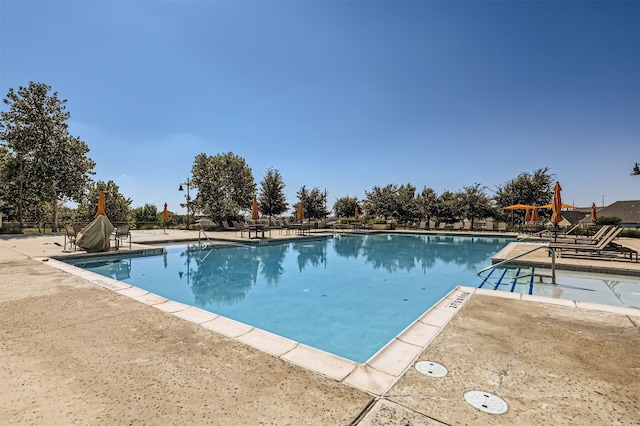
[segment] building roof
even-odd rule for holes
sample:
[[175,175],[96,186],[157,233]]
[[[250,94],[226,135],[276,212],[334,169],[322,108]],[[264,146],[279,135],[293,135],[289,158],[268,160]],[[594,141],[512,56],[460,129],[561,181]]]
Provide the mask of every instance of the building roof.
[[640,200],[631,200],[629,201],[618,201],[606,207],[597,210],[597,217],[617,217],[621,219],[621,223],[631,223],[640,224]]

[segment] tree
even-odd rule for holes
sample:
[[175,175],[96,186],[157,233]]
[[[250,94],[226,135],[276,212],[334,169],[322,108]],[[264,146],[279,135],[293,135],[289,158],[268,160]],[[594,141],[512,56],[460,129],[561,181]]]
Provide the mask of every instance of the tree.
[[375,186],[371,192],[364,191],[366,197],[363,203],[363,206],[368,216],[379,217],[386,219],[394,219],[398,208],[396,195],[398,191],[398,185],[390,184],[382,188]]
[[454,222],[460,219],[460,205],[459,198],[455,194],[450,191],[445,191],[438,197],[437,202],[437,212],[436,217],[438,218],[439,222],[450,223]]
[[196,156],[192,170],[193,177],[191,180],[192,186],[198,190],[197,196],[193,203],[192,212],[200,211],[212,219],[218,221],[229,219],[234,219],[240,216],[240,211],[251,209],[253,197],[256,192],[256,185],[250,168],[243,158],[231,153],[208,156],[203,153]]
[[425,186],[420,194],[416,196],[416,204],[422,218],[427,221],[431,220],[431,218],[436,216],[437,212],[437,197],[436,193],[432,188],[428,188]]
[[1,176],[6,184],[2,196],[5,202],[12,204],[18,199],[18,215],[22,228],[23,210],[35,207],[44,200],[50,204],[54,231],[57,231],[58,215],[58,203],[66,201],[79,201],[89,184],[96,163],[86,156],[90,149],[82,140],[69,134],[66,122],[71,115],[65,111],[66,100],[60,100],[56,92],[49,94],[51,87],[41,83],[30,82],[28,87],[21,87],[16,91],[10,88],[4,103],[9,106],[9,110],[1,113],[0,130],[0,138],[3,142],[7,158],[3,158]]
[[351,197],[347,196],[341,198],[336,201],[333,207],[333,211],[337,218],[346,218],[355,216],[355,212],[356,206],[359,210],[359,214],[364,214],[358,201],[357,197]]
[[415,196],[416,188],[410,184],[406,184],[399,187],[396,193],[396,206],[395,218],[404,223],[414,221],[420,217],[420,212]]
[[553,190],[552,181],[555,176],[549,173],[549,168],[541,168],[532,173],[522,173],[516,178],[498,187],[493,198],[498,210],[498,216],[504,220],[509,213],[501,209],[504,207],[515,204],[522,204],[531,205],[535,203],[539,206],[547,204],[551,202],[553,194]]
[[275,216],[279,216],[287,210],[288,206],[284,192],[284,188],[285,186],[279,171],[269,168],[266,174],[260,184],[260,191],[258,195],[259,207],[260,214],[270,217]]
[[302,203],[304,211],[305,218],[310,219],[324,219],[328,213],[326,209],[326,194],[320,191],[317,187],[309,191],[308,191],[304,185],[297,193],[297,195],[299,202],[293,205],[294,211],[294,216],[297,216],[297,210],[300,203]]
[[93,220],[97,212],[97,207],[100,190],[104,191],[105,195],[105,213],[111,222],[129,222],[131,218],[131,210],[130,212],[131,199],[126,198],[119,192],[119,188],[112,180],[106,183],[102,181],[98,181],[89,191],[79,206],[76,212],[76,220],[86,222]]
[[156,206],[152,204],[146,203],[143,207],[139,207],[135,208],[131,211],[131,216],[133,220],[137,223],[146,222],[154,222],[158,221],[158,210]]
[[463,212],[463,216],[471,220],[471,229],[473,229],[475,218],[482,218],[487,217],[493,214],[493,210],[490,198],[485,194],[486,187],[482,187],[478,182],[472,186],[462,188],[464,189],[460,196]]

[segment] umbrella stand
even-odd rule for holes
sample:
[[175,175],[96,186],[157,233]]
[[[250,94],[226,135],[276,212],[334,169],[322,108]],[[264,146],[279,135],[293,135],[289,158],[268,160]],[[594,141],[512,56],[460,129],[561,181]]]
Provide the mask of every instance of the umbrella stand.
[[551,248],[551,252],[552,260],[551,258],[552,272],[552,284],[556,284],[556,280],[555,261],[555,255],[556,255],[554,246]]

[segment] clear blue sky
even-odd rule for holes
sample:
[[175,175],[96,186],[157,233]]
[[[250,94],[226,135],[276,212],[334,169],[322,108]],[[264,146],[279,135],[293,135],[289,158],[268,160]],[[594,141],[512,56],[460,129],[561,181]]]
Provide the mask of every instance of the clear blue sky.
[[270,166],[282,172],[289,204],[303,185],[327,190],[330,208],[337,198],[349,195],[361,199],[375,186],[411,183],[419,189],[431,186],[438,194],[481,183],[491,192],[519,174],[547,166],[563,187],[563,201],[583,206],[640,198],[640,176],[629,176],[635,162],[640,162],[640,3],[636,1],[445,1],[0,1],[0,95],[34,81],[49,84],[68,104],[70,132],[90,145],[90,157],[97,162],[95,180],[113,180],[135,208],[149,203],[181,213],[184,194],[176,190],[189,176],[195,155],[232,152],[246,159],[258,184]]

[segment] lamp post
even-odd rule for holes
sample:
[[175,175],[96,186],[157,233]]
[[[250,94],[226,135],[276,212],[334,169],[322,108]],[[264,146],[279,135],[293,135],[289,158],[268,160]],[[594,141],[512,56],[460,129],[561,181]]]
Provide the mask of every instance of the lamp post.
[[187,217],[187,229],[190,229],[190,187],[191,183],[189,178],[185,183],[181,183],[178,189],[179,191],[183,191],[183,186],[181,185],[186,185],[187,189],[186,197]]
[[635,163],[635,167],[633,169],[631,173],[632,176],[636,175],[640,175],[640,168],[638,163]]

